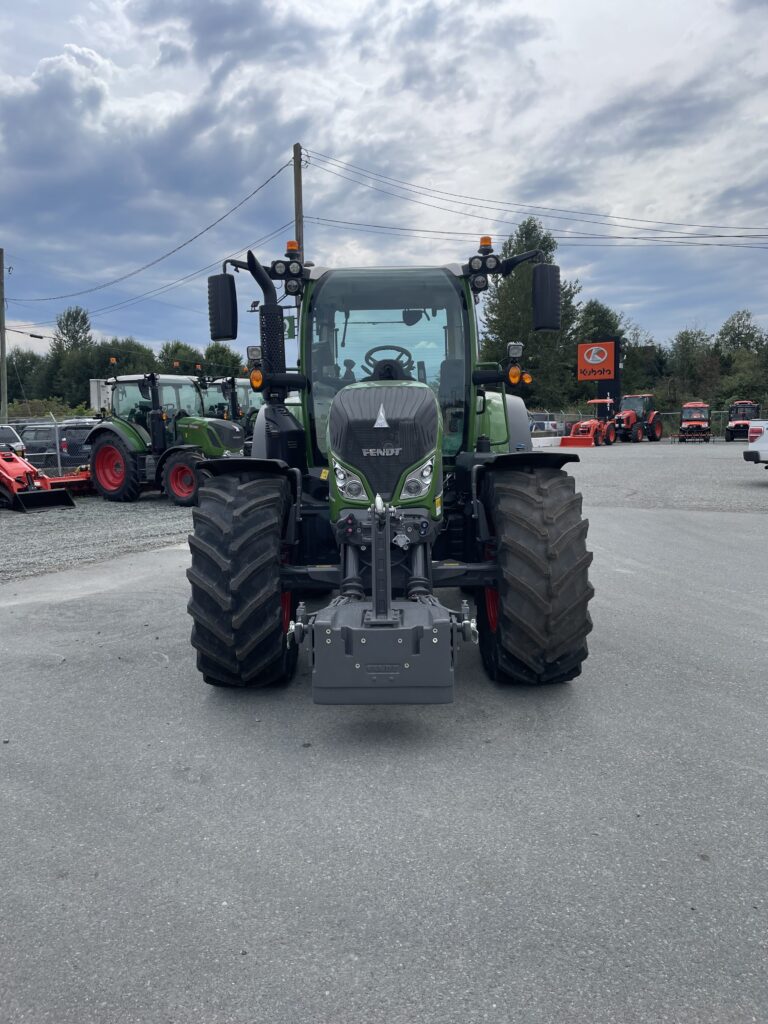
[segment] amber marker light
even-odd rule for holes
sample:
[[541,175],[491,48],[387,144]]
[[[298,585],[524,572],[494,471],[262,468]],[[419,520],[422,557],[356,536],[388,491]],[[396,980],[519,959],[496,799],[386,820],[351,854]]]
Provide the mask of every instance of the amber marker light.
[[522,382],[527,385],[533,384],[533,378],[531,374],[527,371],[522,373]]
[[492,237],[488,235],[484,235],[480,237],[480,247],[491,247],[492,243]]
[[253,390],[258,391],[263,387],[264,381],[263,372],[259,369],[253,369],[250,374],[250,383]]
[[515,385],[519,384],[522,376],[521,368],[517,366],[511,366],[508,372],[508,380],[510,384]]
[[299,251],[299,243],[295,240],[289,240],[286,244],[286,253]]

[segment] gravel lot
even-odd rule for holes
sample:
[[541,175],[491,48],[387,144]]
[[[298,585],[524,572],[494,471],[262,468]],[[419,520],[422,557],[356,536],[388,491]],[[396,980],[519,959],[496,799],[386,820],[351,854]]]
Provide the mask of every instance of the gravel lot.
[[[616,445],[611,448],[577,450],[582,462],[571,469],[584,496],[585,509],[604,507],[655,508],[745,512],[768,511],[768,480],[763,469],[743,461],[741,444],[680,445],[643,443],[638,445]],[[35,514],[0,512],[0,583],[95,562],[121,554],[152,549],[186,541],[192,523],[191,510],[176,507],[157,493],[149,492],[137,504],[113,504],[96,497],[76,498],[76,509],[57,509]]]

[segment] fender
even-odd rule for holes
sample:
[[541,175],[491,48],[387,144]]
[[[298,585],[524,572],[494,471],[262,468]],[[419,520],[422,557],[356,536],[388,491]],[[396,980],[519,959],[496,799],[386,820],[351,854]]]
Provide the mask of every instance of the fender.
[[130,447],[132,451],[138,453],[148,452],[150,447],[150,439],[146,431],[138,425],[125,423],[124,421],[114,421],[106,420],[91,429],[84,440],[84,444],[92,445],[99,436],[108,433],[115,435]]
[[477,467],[488,468],[518,469],[523,470],[529,468],[546,468],[561,469],[565,464],[580,461],[579,456],[574,453],[557,450],[536,449],[529,451],[502,453],[488,453],[466,452],[458,454],[456,460],[457,468],[470,473]]
[[300,470],[279,459],[270,459],[250,457],[224,457],[215,459],[203,460],[197,468],[210,476],[231,475],[237,475],[243,478],[250,476],[255,477],[266,474],[278,476],[283,476],[289,480],[291,486],[294,502],[298,510],[297,522],[301,522],[301,501],[303,477]]
[[177,444],[166,449],[157,459],[155,471],[155,481],[158,485],[162,483],[162,471],[165,463],[170,455],[183,451],[188,451],[201,452],[201,448],[197,445],[183,444]]

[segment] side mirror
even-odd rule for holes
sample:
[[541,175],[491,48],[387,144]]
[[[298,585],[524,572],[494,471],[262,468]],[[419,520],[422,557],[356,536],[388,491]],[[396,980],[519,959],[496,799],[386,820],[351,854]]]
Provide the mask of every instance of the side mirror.
[[402,311],[402,317],[403,323],[407,326],[413,326],[419,322],[422,318],[422,311],[410,309],[407,309]]
[[533,267],[532,282],[532,319],[534,331],[546,330],[551,331],[557,331],[561,329],[560,297],[560,266],[549,264],[538,264]]
[[228,341],[237,339],[238,323],[237,303],[235,281],[232,275],[224,273],[208,277],[208,304],[210,331],[210,337],[212,341]]

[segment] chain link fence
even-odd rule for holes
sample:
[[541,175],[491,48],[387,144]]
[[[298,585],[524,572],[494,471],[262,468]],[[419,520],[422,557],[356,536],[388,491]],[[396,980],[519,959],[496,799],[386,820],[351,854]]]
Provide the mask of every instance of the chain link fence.
[[58,421],[52,417],[48,419],[18,420],[12,421],[9,425],[19,436],[24,449],[24,456],[35,468],[46,471],[50,475],[64,476],[76,472],[79,467],[88,464],[90,457],[90,445],[86,443],[86,439],[93,426],[99,421],[92,419],[69,419]]

